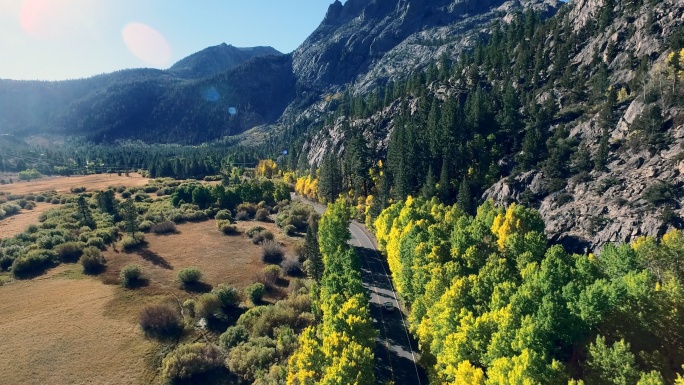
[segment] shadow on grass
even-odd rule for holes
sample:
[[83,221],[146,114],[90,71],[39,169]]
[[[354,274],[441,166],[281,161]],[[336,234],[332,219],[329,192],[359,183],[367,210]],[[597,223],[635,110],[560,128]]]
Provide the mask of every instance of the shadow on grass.
[[149,279],[145,278],[146,277],[142,277],[137,279],[136,279],[129,282],[127,286],[125,286],[126,289],[133,290],[149,286]]
[[151,250],[146,246],[137,251],[137,254],[143,259],[151,263],[156,266],[169,270],[170,270],[174,267],[158,254]]
[[182,289],[189,292],[196,293],[207,293],[211,291],[213,287],[209,284],[204,282],[199,281],[201,282],[186,283],[182,285]]

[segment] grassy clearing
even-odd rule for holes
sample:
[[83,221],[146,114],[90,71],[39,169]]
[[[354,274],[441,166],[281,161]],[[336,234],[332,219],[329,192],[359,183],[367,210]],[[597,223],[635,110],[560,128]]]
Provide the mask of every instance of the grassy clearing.
[[[204,273],[202,281],[212,288],[224,282],[242,289],[254,282],[265,265],[261,261],[261,246],[253,244],[244,233],[256,223],[251,221],[237,223],[240,235],[226,236],[216,228],[214,221],[179,224],[177,234],[163,235],[148,234],[146,248],[127,253],[110,247],[104,254],[107,261],[107,270],[99,276],[92,277],[84,275],[79,264],[63,264],[32,280],[10,282],[0,287],[0,315],[0,337],[3,341],[3,347],[0,351],[0,378],[9,383],[36,384],[54,383],[83,384],[125,384],[156,383],[159,363],[172,346],[150,341],[144,337],[138,326],[138,316],[143,307],[150,304],[166,304],[176,307],[186,299],[199,297],[200,293],[187,292],[179,288],[175,280],[177,272],[184,267],[196,266]],[[128,263],[136,263],[142,267],[143,276],[150,280],[147,285],[134,290],[127,290],[120,286],[119,273]],[[289,239],[282,235],[273,223],[258,223],[276,235],[276,240],[283,242],[287,254]],[[265,300],[272,302],[284,296],[287,280],[282,280],[281,286],[270,292]],[[11,275],[2,273],[0,280],[11,280]],[[188,340],[197,337],[196,333],[191,333],[184,338]]]
[[16,181],[12,184],[0,185],[0,191],[12,194],[27,194],[40,192],[54,190],[61,194],[71,194],[71,188],[78,187],[86,187],[88,192],[100,189],[105,189],[111,186],[122,185],[129,187],[139,187],[147,184],[149,180],[136,173],[131,173],[129,177],[112,174],[98,174],[81,176],[63,177],[46,177],[28,182],[24,181]]

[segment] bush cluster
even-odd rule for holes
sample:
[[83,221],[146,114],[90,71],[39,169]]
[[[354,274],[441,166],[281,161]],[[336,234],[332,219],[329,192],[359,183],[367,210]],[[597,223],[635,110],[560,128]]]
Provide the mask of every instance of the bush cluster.
[[122,269],[120,273],[120,277],[122,286],[126,288],[133,288],[139,285],[143,280],[142,272],[142,268],[138,265],[133,264],[129,264]]
[[80,258],[80,262],[83,268],[83,272],[87,274],[96,274],[100,272],[104,269],[106,262],[99,249],[95,247],[86,247],[83,251],[82,255]]
[[245,294],[248,299],[254,304],[260,303],[262,299],[265,294],[265,286],[261,283],[255,283],[245,288]]
[[152,226],[150,230],[154,233],[157,234],[164,234],[173,233],[177,232],[176,224],[174,222],[170,221],[166,221],[159,223]]
[[163,359],[161,376],[166,384],[197,384],[204,383],[204,378],[214,372],[223,369],[224,365],[224,357],[222,352],[218,348],[213,345],[205,343],[193,343],[181,345]]
[[144,308],[141,313],[139,319],[139,323],[144,333],[149,337],[160,338],[160,339],[174,337],[180,334],[183,329],[182,321],[178,312],[168,306],[162,305],[151,305]]
[[195,267],[188,267],[179,271],[177,275],[178,282],[184,287],[187,287],[200,282],[202,275],[201,271]]
[[262,262],[272,264],[277,264],[281,263],[283,259],[284,253],[279,243],[272,240],[265,240],[262,245]]

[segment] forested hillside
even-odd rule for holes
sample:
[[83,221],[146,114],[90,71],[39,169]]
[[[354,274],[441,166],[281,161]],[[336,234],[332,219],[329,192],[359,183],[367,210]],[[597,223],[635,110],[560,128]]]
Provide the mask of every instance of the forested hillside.
[[681,371],[684,360],[684,303],[681,259],[684,254],[684,234],[676,229],[658,241],[649,237],[641,237],[631,245],[606,246],[599,255],[571,255],[560,246],[548,247],[542,219],[536,211],[512,204],[509,208],[495,208],[489,201],[479,207],[473,217],[458,207],[409,197],[383,211],[374,224],[379,244],[386,252],[395,285],[410,311],[410,328],[420,341],[423,363],[429,371],[433,383],[466,384],[649,384],[682,383]]
[[[576,2],[566,5],[548,21],[532,10],[492,24],[490,36],[454,61],[446,53],[425,70],[412,72],[407,78],[362,94],[349,91],[329,95],[328,101],[316,106],[325,110],[315,122],[291,132],[308,132],[305,141],[294,135],[292,148],[300,148],[297,164],[290,165],[304,171],[312,164],[322,166],[321,175],[331,167],[339,170],[332,195],[353,189],[355,197],[373,195],[377,204],[384,208],[390,198],[403,199],[409,195],[438,196],[444,203],[455,203],[472,214],[477,203],[490,197],[500,204],[521,203],[538,208],[547,224],[547,235],[572,250],[586,251],[610,242],[626,242],[641,234],[660,236],[670,227],[681,226],[682,181],[679,176],[683,97],[681,87],[684,40],[684,5],[676,1],[644,1]],[[329,163],[325,154],[333,154]]]

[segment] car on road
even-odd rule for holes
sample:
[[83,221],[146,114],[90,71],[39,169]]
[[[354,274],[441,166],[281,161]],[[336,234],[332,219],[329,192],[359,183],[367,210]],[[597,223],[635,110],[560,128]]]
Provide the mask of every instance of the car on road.
[[393,312],[395,308],[393,302],[389,301],[384,303],[383,304],[383,310],[389,312]]

